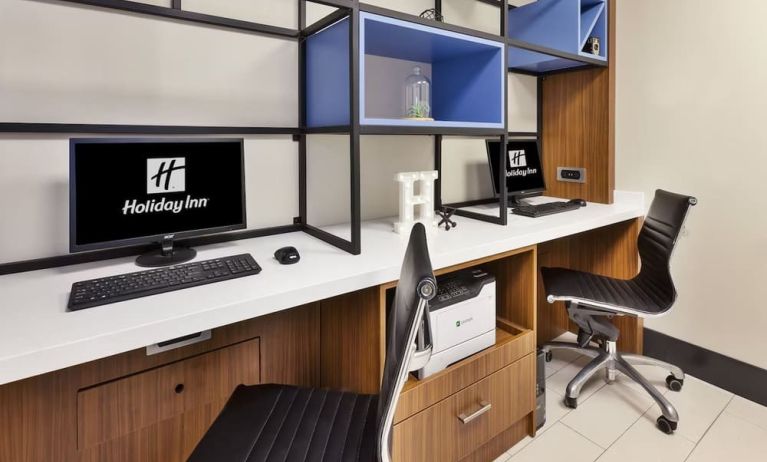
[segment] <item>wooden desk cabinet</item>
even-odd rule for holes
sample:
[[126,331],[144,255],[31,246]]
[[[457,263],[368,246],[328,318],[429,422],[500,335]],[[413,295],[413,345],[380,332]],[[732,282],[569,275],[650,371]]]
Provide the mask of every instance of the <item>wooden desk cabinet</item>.
[[[536,311],[537,269],[536,246],[511,251],[436,271],[437,275],[477,266],[483,267],[496,276],[497,300],[497,338],[494,346],[463,360],[424,380],[410,379],[405,385],[394,421],[393,442],[393,458],[397,462],[424,461],[492,460],[526,435],[534,434],[535,388]],[[396,280],[383,285],[322,301],[320,307],[322,321],[321,356],[323,386],[369,393],[378,392],[385,357],[386,319],[396,285]],[[462,425],[458,415],[475,411],[481,402],[491,403],[492,409],[473,421]]]
[[[535,415],[536,345],[573,329],[561,304],[550,305],[546,301],[538,276],[540,265],[569,267],[616,277],[633,277],[638,269],[636,241],[642,220],[636,219],[536,246],[519,249],[436,271],[437,275],[479,265],[497,277],[497,340],[494,346],[457,363],[422,381],[411,378],[403,390],[395,420],[393,435],[393,457],[396,462],[427,461],[492,461],[527,435],[535,436]],[[386,310],[396,283],[394,282],[321,302],[320,307],[323,326],[321,345],[322,385],[370,393],[377,392],[383,366]],[[625,317],[614,320],[623,333],[619,347],[624,351],[641,352],[641,320]],[[480,400],[492,405],[491,410],[469,423],[463,425],[457,416],[478,409]],[[358,327],[352,335],[339,335],[350,326]],[[538,259],[540,249],[545,252],[543,262]]]
[[[170,459],[177,460],[190,453],[196,443],[222,408],[235,388],[240,384],[260,384],[259,337],[160,367],[79,391],[77,396],[78,448],[81,452],[92,453],[94,460],[140,459],[149,455],[149,447],[155,447]],[[133,454],[121,452],[133,448]]]
[[[215,329],[211,340],[150,356],[141,349],[0,386],[0,462],[139,461],[184,462],[238,384],[284,383],[378,393],[385,357],[386,315],[397,281]],[[535,345],[566,331],[569,325],[561,307],[548,305],[539,290],[538,269],[541,264],[557,264],[622,277],[632,277],[638,266],[635,243],[640,221],[632,220],[580,235],[500,254],[437,271],[439,275],[477,265],[497,276],[497,344],[421,381],[411,378],[404,387],[394,422],[393,455],[396,462],[427,461],[491,461],[521,439],[535,433]],[[617,322],[623,332],[621,350],[641,351],[641,323],[627,317]],[[492,407],[473,421],[463,423],[458,416],[470,414],[486,404]]]
[[319,305],[315,303],[213,330],[211,340],[150,356],[141,349],[47,374],[0,386],[0,462],[139,461],[176,462],[185,460],[218,414],[237,384],[273,382],[313,385],[319,382]]
[[[394,461],[461,460],[498,437],[508,443],[504,447],[508,448],[516,439],[520,439],[530,431],[532,422],[532,413],[535,407],[535,354],[529,354],[453,394],[394,424]],[[473,420],[464,423],[458,416],[466,416],[481,409],[489,409]],[[435,390],[420,392],[422,394],[436,394],[445,388],[445,383],[430,386]],[[419,393],[411,388],[406,393]],[[462,373],[450,371],[448,375]],[[441,382],[454,382],[448,379]]]

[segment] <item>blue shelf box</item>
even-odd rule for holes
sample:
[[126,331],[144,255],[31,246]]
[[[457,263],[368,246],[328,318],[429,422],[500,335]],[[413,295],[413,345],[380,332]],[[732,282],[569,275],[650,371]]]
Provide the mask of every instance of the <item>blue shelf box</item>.
[[[360,124],[364,126],[481,128],[503,129],[505,125],[505,90],[506,68],[504,43],[366,12],[360,12],[359,70],[360,93],[359,98]],[[309,128],[349,124],[349,27],[347,18],[309,37],[307,41],[307,120]],[[431,108],[433,121],[406,119],[400,111],[382,116],[380,108],[375,108],[365,95],[367,90],[374,91],[378,99],[386,98],[404,101],[404,76],[400,71],[417,65],[429,70],[431,81]],[[381,62],[397,64],[391,66],[391,76],[385,68],[382,75],[372,75],[370,57],[385,58],[375,67],[375,72],[381,72]],[[374,86],[383,79],[389,79],[386,86]]]
[[[533,51],[512,45],[509,49],[508,63],[510,68],[533,72],[545,72],[582,66],[586,63],[578,60],[581,57],[606,63],[608,50],[607,19],[608,0],[539,0],[532,3],[509,10],[508,23],[508,35],[513,40],[552,50],[561,54],[572,55],[571,59],[561,56],[554,56],[541,52]],[[598,55],[584,51],[589,37],[597,37],[601,43]]]

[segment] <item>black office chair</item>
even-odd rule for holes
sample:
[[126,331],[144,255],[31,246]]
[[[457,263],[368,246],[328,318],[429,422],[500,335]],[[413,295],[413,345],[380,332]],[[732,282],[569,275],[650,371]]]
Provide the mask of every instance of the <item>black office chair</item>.
[[389,462],[392,424],[400,393],[410,371],[422,368],[431,357],[431,345],[426,345],[428,325],[418,336],[428,302],[436,293],[436,283],[430,263],[424,225],[416,224],[412,229],[402,268],[393,306],[388,319],[387,349],[381,391],[377,396],[285,385],[270,385],[238,386],[216,420],[190,456],[191,462],[264,461],[368,461]]
[[[576,408],[581,388],[598,370],[605,369],[607,383],[614,382],[617,369],[642,386],[661,408],[662,414],[657,420],[657,428],[669,434],[676,430],[679,419],[675,407],[631,365],[651,365],[663,367],[671,373],[665,381],[672,391],[680,391],[684,381],[684,373],[680,368],[652,358],[636,355],[618,353],[616,346],[620,331],[608,320],[614,316],[654,317],[666,313],[673,305],[677,296],[670,272],[670,260],[679,235],[690,207],[696,205],[697,201],[694,197],[657,190],[649,211],[638,237],[638,248],[641,261],[641,271],[631,280],[621,280],[579,271],[560,268],[541,268],[548,302],[564,301],[570,318],[579,326],[578,343],[550,342],[543,346],[547,360],[551,360],[551,349],[566,349],[590,356],[594,359],[580,371],[567,386],[565,404],[571,408]],[[593,340],[597,341],[598,347],[588,345]]]

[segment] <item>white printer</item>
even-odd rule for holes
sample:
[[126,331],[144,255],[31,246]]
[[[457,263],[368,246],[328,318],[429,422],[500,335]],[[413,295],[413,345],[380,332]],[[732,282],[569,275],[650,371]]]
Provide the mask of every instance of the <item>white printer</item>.
[[430,303],[428,312],[432,347],[432,355],[426,366],[416,372],[417,379],[423,379],[446,368],[447,366],[495,344],[496,320],[496,285],[494,276],[480,269],[467,269],[437,278],[438,293]]

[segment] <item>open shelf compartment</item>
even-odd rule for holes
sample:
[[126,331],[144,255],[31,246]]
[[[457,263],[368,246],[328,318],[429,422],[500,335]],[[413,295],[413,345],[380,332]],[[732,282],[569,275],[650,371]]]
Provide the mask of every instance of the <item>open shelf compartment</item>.
[[[361,92],[360,105],[361,125],[420,127],[504,128],[504,83],[505,75],[503,43],[374,14],[362,12],[360,16],[360,76]],[[431,109],[433,121],[405,119],[404,81],[418,65],[431,81]]]
[[[399,128],[408,133],[414,130],[437,130],[441,128],[476,130],[505,130],[505,43],[367,12],[361,12],[359,38],[359,98],[360,124],[363,132],[395,131]],[[306,38],[306,105],[307,127],[311,129],[350,125],[349,91],[350,87],[349,56],[350,42],[348,17]],[[417,65],[431,82],[431,120],[406,119],[404,85],[406,79]]]
[[[523,6],[510,9],[508,19],[508,35],[509,39],[508,64],[511,70],[538,74],[581,67],[589,65],[606,65],[608,45],[607,40],[607,0],[540,0]],[[600,44],[599,54],[584,51],[589,37],[598,37]]]
[[[394,423],[405,420],[423,409],[493,373],[510,364],[536,352],[537,275],[537,247],[528,247],[434,271],[437,276],[468,268],[481,268],[496,276],[496,341],[494,345],[459,361],[421,381],[411,375],[404,386]],[[387,300],[393,300],[395,285],[388,285]]]

